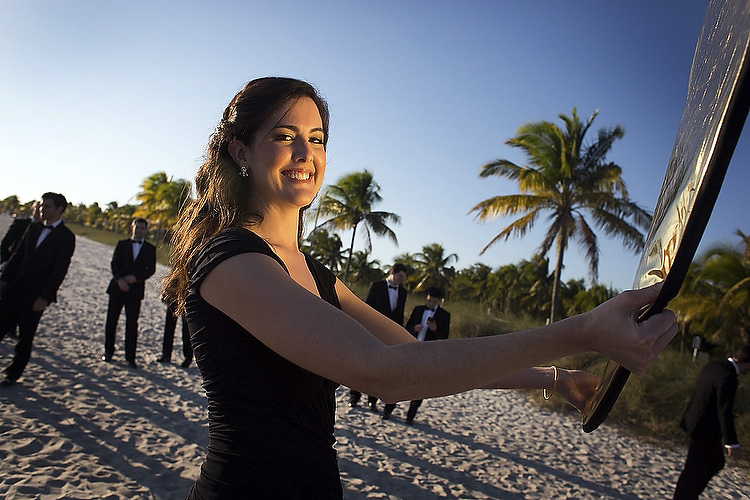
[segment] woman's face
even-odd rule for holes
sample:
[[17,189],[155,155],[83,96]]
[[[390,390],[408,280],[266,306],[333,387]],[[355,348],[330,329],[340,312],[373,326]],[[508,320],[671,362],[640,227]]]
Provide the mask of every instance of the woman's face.
[[258,130],[251,143],[246,148],[247,167],[252,173],[258,204],[264,209],[287,207],[291,206],[296,209],[310,204],[322,185],[326,162],[322,122],[318,109],[313,100],[303,97],[280,107]]

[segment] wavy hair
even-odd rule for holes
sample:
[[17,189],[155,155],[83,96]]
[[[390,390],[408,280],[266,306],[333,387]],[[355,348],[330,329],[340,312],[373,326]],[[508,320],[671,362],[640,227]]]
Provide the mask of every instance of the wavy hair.
[[[308,83],[297,79],[277,77],[268,77],[250,81],[238,92],[225,109],[222,118],[209,139],[204,160],[195,177],[196,199],[183,207],[172,241],[170,257],[173,266],[164,283],[163,295],[166,301],[173,304],[179,312],[183,312],[188,283],[188,274],[201,247],[223,230],[232,227],[242,227],[245,221],[258,224],[262,221],[262,215],[252,199],[253,187],[252,176],[243,177],[228,150],[229,143],[235,138],[250,146],[257,131],[281,106],[305,97],[312,99],[319,111],[322,120],[325,148],[328,139],[329,115],[327,104],[314,87]],[[301,233],[304,207],[300,211],[299,237]]]

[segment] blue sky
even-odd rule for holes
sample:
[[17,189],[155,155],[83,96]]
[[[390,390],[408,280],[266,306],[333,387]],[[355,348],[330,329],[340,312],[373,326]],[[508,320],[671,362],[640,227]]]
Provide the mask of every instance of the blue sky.
[[[648,210],[654,209],[682,113],[692,56],[708,2],[685,0],[615,2],[540,0],[532,2],[471,1],[287,2],[194,1],[166,2],[23,1],[5,0],[0,9],[0,139],[0,199],[15,193],[25,202],[50,189],[64,193],[72,203],[134,202],[142,180],[153,172],[164,171],[175,178],[192,179],[209,135],[228,101],[249,79],[270,75],[294,76],[312,82],[329,101],[332,117],[326,182],[332,183],[347,173],[369,169],[380,186],[383,202],[374,208],[397,213],[403,221],[394,227],[400,246],[375,237],[372,255],[386,265],[398,254],[420,251],[423,245],[438,243],[459,256],[458,269],[482,262],[494,267],[530,258],[541,241],[544,219],[525,237],[495,244],[481,258],[478,253],[510,220],[477,223],[469,212],[476,203],[492,196],[518,192],[513,182],[478,178],[480,165],[501,157],[522,163],[524,158],[503,143],[525,122],[543,120],[559,122],[558,115],[576,108],[584,121],[598,108],[594,129],[622,124],[626,132],[607,158],[621,165],[632,199]],[[747,130],[739,143],[700,249],[719,241],[733,242],[736,229],[747,231],[750,142]],[[623,290],[631,286],[639,257],[600,233],[600,282]],[[568,251],[563,279],[587,277],[586,262],[575,245]],[[359,238],[354,249],[364,248]]]

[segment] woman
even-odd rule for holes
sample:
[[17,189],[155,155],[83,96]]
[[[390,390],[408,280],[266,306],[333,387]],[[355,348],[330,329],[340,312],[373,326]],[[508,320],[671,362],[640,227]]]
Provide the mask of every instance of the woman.
[[196,175],[197,199],[183,212],[173,252],[174,265],[165,289],[186,310],[197,364],[202,374],[209,404],[209,450],[198,479],[187,498],[342,498],[333,435],[336,385],[342,384],[376,396],[388,403],[446,395],[477,388],[538,388],[557,391],[580,411],[593,393],[599,378],[584,372],[533,367],[577,352],[596,351],[641,375],[676,332],[673,313],[666,311],[638,324],[637,312],[657,296],[658,286],[622,294],[590,312],[542,328],[492,337],[418,342],[402,328],[371,309],[329,271],[299,251],[302,213],[322,187],[329,118],[326,104],[308,83],[286,78],[263,78],[248,83],[230,103],[209,142],[206,159]]

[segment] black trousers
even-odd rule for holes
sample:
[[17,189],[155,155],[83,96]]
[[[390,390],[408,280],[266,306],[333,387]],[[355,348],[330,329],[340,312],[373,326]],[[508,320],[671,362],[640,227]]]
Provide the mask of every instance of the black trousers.
[[[418,409],[421,405],[424,400],[420,399],[418,400],[411,400],[406,419],[409,421],[412,421],[416,415]],[[397,404],[386,404],[384,410],[384,415],[390,415],[395,408]]]
[[710,436],[702,436],[698,438],[691,437],[687,456],[684,468],[678,480],[674,495],[674,500],[697,500],[711,478],[719,472],[725,465],[724,450],[721,434],[716,433]]
[[125,359],[129,362],[135,362],[138,330],[138,319],[141,303],[140,299],[133,299],[123,294],[119,294],[111,293],[109,297],[109,302],[105,326],[105,355],[109,357],[113,356],[115,348],[116,331],[121,311],[124,305],[126,318],[125,339]]
[[[361,392],[351,389],[350,390],[350,396],[349,401],[352,406],[356,405],[360,401],[362,394]],[[377,397],[368,395],[368,404],[373,405],[377,404],[378,399]]]
[[0,341],[16,321],[18,326],[18,338],[15,348],[15,354],[12,362],[5,370],[7,377],[14,380],[20,378],[31,356],[33,340],[43,313],[31,310],[35,299],[23,293],[18,293],[13,290],[8,290],[0,300]]
[[[170,360],[172,354],[175,330],[176,330],[177,318],[175,311],[168,306],[167,310],[165,322],[162,359],[166,360]],[[182,333],[183,353],[185,361],[191,361],[193,357],[193,353],[190,341],[190,334],[186,317],[182,314]]]

